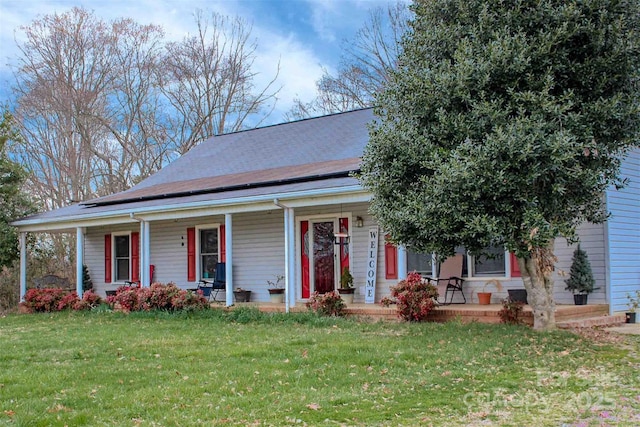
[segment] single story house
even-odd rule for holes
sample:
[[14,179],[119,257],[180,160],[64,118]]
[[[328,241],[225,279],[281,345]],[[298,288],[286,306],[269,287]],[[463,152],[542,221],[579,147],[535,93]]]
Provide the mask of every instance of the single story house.
[[[430,275],[436,272],[430,255],[416,253],[387,244],[385,234],[367,210],[371,196],[351,174],[358,169],[368,137],[367,124],[374,119],[371,108],[353,111],[215,136],[203,142],[183,156],[129,190],[21,219],[15,222],[21,237],[21,297],[26,293],[26,234],[42,232],[71,232],[77,235],[77,263],[78,289],[81,293],[82,263],[86,264],[97,291],[103,295],[128,281],[140,281],[143,287],[153,282],[173,282],[183,288],[195,288],[200,279],[212,279],[217,262],[226,263],[226,305],[233,304],[232,289],[242,288],[252,291],[252,301],[269,301],[267,281],[285,275],[286,309],[306,300],[314,291],[325,292],[338,287],[341,270],[349,268],[354,278],[356,302],[377,302],[389,293],[389,287],[414,270]],[[640,288],[640,150],[634,150],[624,162],[622,172],[629,180],[629,185],[621,190],[612,189],[604,196],[612,217],[603,225],[586,224],[580,228],[581,245],[588,253],[599,288],[590,298],[589,303],[609,303],[611,312],[624,310],[626,293]],[[496,248],[498,258],[489,260],[466,256],[464,271],[467,302],[477,302],[475,294],[489,278],[497,278],[505,284],[503,293],[494,293],[494,303],[506,297],[506,289],[523,287],[516,264],[508,253]],[[573,249],[560,239],[555,248],[558,259],[555,297],[558,303],[572,303],[571,294],[565,290],[563,274],[570,266]]]

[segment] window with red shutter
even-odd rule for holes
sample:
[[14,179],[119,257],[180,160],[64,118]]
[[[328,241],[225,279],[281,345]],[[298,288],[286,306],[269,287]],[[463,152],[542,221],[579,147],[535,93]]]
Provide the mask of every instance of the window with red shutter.
[[226,242],[225,225],[220,225],[219,228],[219,251],[220,255],[219,260],[221,262],[226,262]]
[[385,242],[385,279],[397,279],[398,277],[397,247],[393,244],[389,242]]
[[105,283],[112,283],[112,243],[111,234],[106,234],[104,242],[104,250],[105,272]]
[[187,280],[191,282],[196,281],[196,241],[195,228],[193,227],[187,229]]
[[136,282],[140,282],[140,241],[138,232],[132,232],[130,238],[131,236],[131,281]]
[[516,256],[512,253],[510,253],[510,261],[511,277],[521,277],[521,273]]

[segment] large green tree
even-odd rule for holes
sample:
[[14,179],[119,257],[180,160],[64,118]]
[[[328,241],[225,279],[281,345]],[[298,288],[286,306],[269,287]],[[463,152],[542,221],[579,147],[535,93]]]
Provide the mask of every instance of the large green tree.
[[424,0],[412,4],[415,17],[403,42],[398,66],[385,89],[377,96],[376,121],[371,127],[360,180],[373,194],[371,209],[387,232],[398,242],[418,250],[449,256],[460,244],[472,253],[481,254],[486,247],[500,245],[515,253],[534,314],[534,329],[555,328],[553,291],[554,239],[559,236],[574,240],[577,226],[585,221],[600,222],[606,218],[602,194],[611,184],[617,184],[620,160],[629,149],[638,145],[639,130],[640,8],[638,0],[529,1],[463,0]]
[[7,141],[20,139],[20,135],[16,128],[13,118],[9,111],[4,109],[0,126],[0,270],[4,267],[9,267],[19,256],[17,232],[15,228],[9,225],[11,221],[33,212],[34,208],[28,196],[23,190],[23,185],[26,178],[26,174],[23,168],[8,157],[6,150]]

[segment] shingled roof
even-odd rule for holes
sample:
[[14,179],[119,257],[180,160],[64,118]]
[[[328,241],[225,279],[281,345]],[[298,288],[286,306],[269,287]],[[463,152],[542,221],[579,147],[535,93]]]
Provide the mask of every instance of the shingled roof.
[[352,111],[248,130],[212,137],[192,149],[187,153],[129,190],[36,215],[16,221],[15,225],[53,222],[75,218],[103,217],[111,212],[141,209],[160,209],[164,206],[175,206],[187,203],[218,203],[251,197],[352,187],[359,187],[357,180],[351,176],[352,172],[359,170],[361,158],[368,139],[367,124],[373,120],[372,108]]
[[368,139],[367,125],[373,118],[372,109],[363,109],[354,111],[325,116],[212,137],[195,147],[186,154],[158,172],[130,189],[116,194],[88,201],[81,204],[95,206],[183,196],[259,186],[263,187],[348,176],[352,172],[358,170],[361,156]]

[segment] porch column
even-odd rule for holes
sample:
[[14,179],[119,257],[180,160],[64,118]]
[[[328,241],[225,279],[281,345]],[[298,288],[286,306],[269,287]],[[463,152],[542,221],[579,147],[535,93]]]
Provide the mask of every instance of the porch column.
[[285,311],[289,313],[289,308],[295,306],[295,232],[294,209],[289,207],[284,207],[284,232],[285,254]]
[[151,273],[150,268],[151,264],[150,253],[150,231],[151,225],[149,221],[144,221],[145,226],[144,230],[143,239],[143,245],[142,247],[144,263],[143,265],[144,279],[143,286],[148,286],[152,283],[153,277],[151,277]]
[[398,272],[398,280],[403,280],[407,278],[407,254],[406,247],[401,244],[398,248],[397,256]]
[[232,214],[225,214],[225,238],[226,258],[225,262],[226,264],[226,287],[225,291],[226,297],[226,306],[229,306],[233,305],[233,267],[232,223]]
[[141,287],[150,287],[150,268],[149,255],[150,251],[149,246],[149,223],[144,220],[140,220],[140,255],[139,253],[140,259],[139,263],[140,273],[140,283]]
[[84,250],[84,239],[85,229],[82,227],[77,227],[76,230],[76,292],[79,298],[82,298],[83,294],[83,272]]
[[144,220],[139,221],[140,226],[139,235],[139,274],[140,286],[143,287],[147,286],[146,274],[145,265],[145,236],[146,224]]
[[19,290],[20,302],[24,302],[25,298],[27,281],[27,236],[26,232],[20,232],[19,236],[20,254],[20,275],[19,282],[20,288]]

